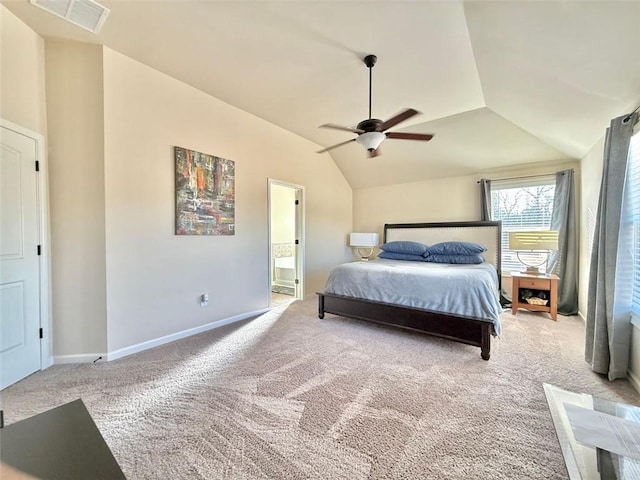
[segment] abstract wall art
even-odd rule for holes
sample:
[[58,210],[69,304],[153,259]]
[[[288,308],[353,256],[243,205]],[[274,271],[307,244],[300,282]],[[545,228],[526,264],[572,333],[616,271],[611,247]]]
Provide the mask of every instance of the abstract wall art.
[[176,216],[175,221],[175,235],[234,235],[235,229],[235,198],[234,189],[235,165],[234,161],[175,146],[174,150],[175,159]]

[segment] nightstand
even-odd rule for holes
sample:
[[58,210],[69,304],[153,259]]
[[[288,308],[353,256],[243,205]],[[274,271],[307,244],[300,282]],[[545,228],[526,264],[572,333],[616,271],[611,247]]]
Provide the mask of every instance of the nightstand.
[[[553,274],[543,275],[531,275],[519,272],[512,272],[512,314],[516,315],[519,308],[526,309],[532,311],[540,311],[549,313],[553,320],[557,322],[557,282],[559,277]],[[548,292],[548,301],[546,305],[529,304],[521,295],[521,290],[541,291]]]

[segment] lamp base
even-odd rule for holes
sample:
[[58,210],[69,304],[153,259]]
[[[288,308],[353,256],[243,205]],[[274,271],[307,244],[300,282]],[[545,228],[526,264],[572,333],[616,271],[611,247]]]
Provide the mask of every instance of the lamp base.
[[374,248],[368,248],[367,247],[368,251],[365,255],[362,250],[365,249],[362,247],[358,247],[357,246],[356,251],[361,258],[360,261],[369,261],[370,257],[373,253]]
[[523,269],[521,273],[529,275],[539,276],[541,275],[545,275],[545,273],[541,271],[538,267],[534,266],[528,266],[524,269]]
[[531,264],[525,261],[521,257],[521,252],[516,250],[516,255],[518,259],[523,265],[525,268],[520,272],[528,275],[545,275],[545,273],[541,271],[539,267],[545,264],[548,258],[548,251],[543,260],[536,264]]

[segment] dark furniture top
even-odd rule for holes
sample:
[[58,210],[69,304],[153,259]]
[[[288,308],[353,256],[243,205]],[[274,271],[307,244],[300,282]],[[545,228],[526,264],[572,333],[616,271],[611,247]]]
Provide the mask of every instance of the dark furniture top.
[[64,405],[7,426],[0,430],[0,460],[18,470],[44,480],[71,480],[75,479],[108,480],[117,480],[126,478],[81,399],[78,399]]

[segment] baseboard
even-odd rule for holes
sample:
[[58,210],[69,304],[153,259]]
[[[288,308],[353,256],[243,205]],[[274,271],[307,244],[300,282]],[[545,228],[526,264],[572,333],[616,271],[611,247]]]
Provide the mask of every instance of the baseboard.
[[220,327],[229,324],[260,315],[270,310],[267,308],[251,312],[248,312],[224,319],[219,320],[197,327],[196,327],[155,339],[110,352],[106,356],[107,361],[111,361],[152,348],[184,338]]
[[255,311],[243,313],[235,316],[219,320],[200,326],[188,329],[165,336],[133,345],[107,353],[102,353],[71,355],[54,356],[54,364],[90,363],[98,360],[103,361],[112,361],[181,339],[246,319],[266,313],[270,310],[266,308]]
[[586,319],[582,312],[578,311],[578,316],[582,321],[582,322],[586,324]]
[[53,357],[53,365],[69,364],[90,363],[97,361],[105,359],[106,355],[105,353],[91,353],[87,354],[82,354],[62,355]]

